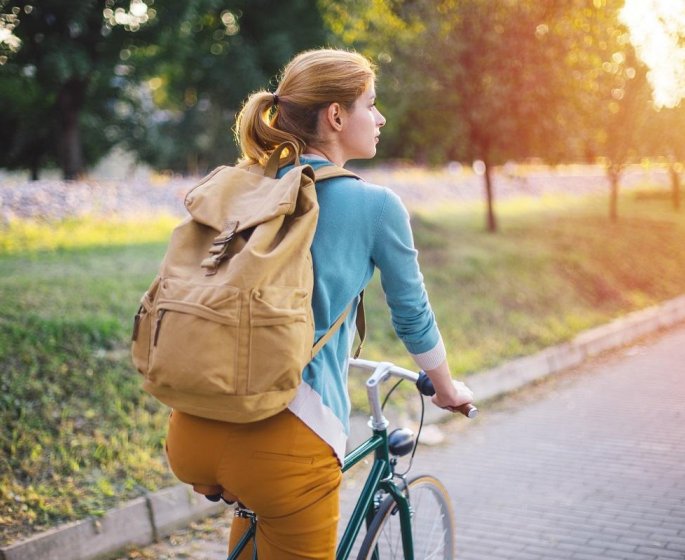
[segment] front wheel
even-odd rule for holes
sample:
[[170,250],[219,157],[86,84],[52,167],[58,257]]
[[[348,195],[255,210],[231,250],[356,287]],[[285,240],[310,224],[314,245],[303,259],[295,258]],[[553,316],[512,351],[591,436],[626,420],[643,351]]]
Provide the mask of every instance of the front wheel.
[[[431,476],[423,475],[411,480],[408,485],[408,494],[412,513],[411,524],[415,560],[437,559],[453,560],[455,556],[454,536],[455,516],[448,493],[440,481]],[[370,525],[359,552],[357,560],[381,560],[404,559],[401,528],[398,509],[392,496],[387,496],[379,508]]]

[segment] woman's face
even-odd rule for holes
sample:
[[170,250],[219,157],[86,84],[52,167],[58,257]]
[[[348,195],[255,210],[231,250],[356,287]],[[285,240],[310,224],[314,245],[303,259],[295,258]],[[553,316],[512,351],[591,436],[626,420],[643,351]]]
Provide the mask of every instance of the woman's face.
[[376,97],[375,87],[372,82],[363,94],[359,96],[350,110],[345,112],[344,119],[344,126],[340,134],[339,138],[345,161],[356,159],[370,159],[376,155],[376,145],[379,141],[380,129],[385,124],[386,120],[376,107],[375,103]]

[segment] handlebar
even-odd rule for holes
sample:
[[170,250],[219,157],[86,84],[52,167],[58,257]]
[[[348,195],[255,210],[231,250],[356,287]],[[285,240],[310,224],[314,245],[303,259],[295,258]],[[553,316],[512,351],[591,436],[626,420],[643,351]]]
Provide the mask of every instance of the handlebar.
[[[367,393],[372,414],[372,427],[385,427],[388,421],[383,417],[379,391],[380,384],[391,377],[395,377],[405,379],[415,384],[421,393],[427,396],[435,395],[435,390],[431,381],[424,372],[417,373],[400,367],[388,362],[378,362],[360,359],[350,359],[350,369],[358,369],[368,372],[372,372],[366,383]],[[452,412],[460,412],[469,418],[474,418],[478,412],[477,408],[469,403],[458,407],[450,407],[446,409]]]
[[[415,384],[421,393],[426,396],[433,396],[435,392],[432,382],[425,372],[421,371],[418,375],[418,378]],[[476,417],[478,413],[478,409],[473,405],[468,403],[455,407],[444,407],[451,412],[459,412],[471,419]]]

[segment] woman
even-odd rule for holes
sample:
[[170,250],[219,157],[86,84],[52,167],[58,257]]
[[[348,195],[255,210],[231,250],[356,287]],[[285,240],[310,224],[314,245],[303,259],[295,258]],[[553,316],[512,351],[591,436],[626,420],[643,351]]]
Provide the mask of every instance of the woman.
[[[334,558],[342,461],[349,427],[349,403],[347,391],[347,362],[355,332],[355,315],[351,312],[341,327],[303,372],[303,381],[288,409],[266,420],[245,424],[233,424],[195,417],[175,411],[171,417],[167,445],[170,466],[182,481],[220,485],[225,497],[236,498],[259,515],[257,550],[261,560],[297,558]],[[465,385],[451,380],[445,349],[423,285],[407,213],[399,198],[389,190],[347,176],[317,182],[316,188],[320,211],[317,229],[311,250],[314,266],[313,308],[317,340],[355,300],[378,268],[396,332],[420,368],[431,377],[437,392],[432,401],[439,407],[452,408],[472,401],[472,393]],[[300,161],[316,168],[332,164],[343,166],[350,160],[373,158],[385,119],[375,106],[374,66],[364,57],[353,52],[326,49],[302,52],[287,65],[275,94],[264,91],[251,94],[239,115],[236,128],[245,164],[264,164],[274,149],[285,140],[299,147]],[[230,540],[236,542],[244,528],[236,518]],[[291,166],[296,154],[289,154],[281,173]]]

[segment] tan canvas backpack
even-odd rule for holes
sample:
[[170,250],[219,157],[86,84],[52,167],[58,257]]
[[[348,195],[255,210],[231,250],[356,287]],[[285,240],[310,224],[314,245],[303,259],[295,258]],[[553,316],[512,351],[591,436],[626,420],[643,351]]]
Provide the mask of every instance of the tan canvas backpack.
[[[185,204],[190,216],[174,229],[157,277],[143,296],[134,323],[132,346],[133,364],[144,377],[143,388],[170,407],[198,416],[232,422],[249,422],[266,418],[286,408],[300,384],[302,370],[343,322],[349,308],[320,340],[315,341],[312,309],[313,269],[310,251],[319,213],[314,181],[337,176],[356,176],[341,168],[328,165],[315,174],[311,166],[297,164],[278,180],[276,176],[281,155],[287,144],[278,147],[264,168],[218,167],[187,194]],[[358,310],[358,331],[363,340],[363,307]]]

